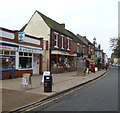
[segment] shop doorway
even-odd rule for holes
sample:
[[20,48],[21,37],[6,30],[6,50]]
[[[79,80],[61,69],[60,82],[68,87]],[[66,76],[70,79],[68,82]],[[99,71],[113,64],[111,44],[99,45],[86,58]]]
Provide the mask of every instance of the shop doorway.
[[40,64],[40,58],[38,57],[41,57],[37,54],[34,54],[33,57],[33,74],[39,74]]

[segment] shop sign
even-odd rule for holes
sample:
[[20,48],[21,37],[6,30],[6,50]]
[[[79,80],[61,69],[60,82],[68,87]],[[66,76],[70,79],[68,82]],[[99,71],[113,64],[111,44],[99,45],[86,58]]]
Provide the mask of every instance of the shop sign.
[[69,53],[70,55],[75,53],[70,51]]
[[0,50],[6,50],[17,51],[17,47],[4,46],[0,45]]
[[40,51],[40,49],[36,49],[23,47],[19,47],[19,52],[23,52],[32,53],[41,53],[42,52],[42,48]]
[[10,39],[14,39],[15,38],[14,33],[11,33],[6,31],[0,30],[0,37],[2,37]]
[[62,53],[66,54],[65,50],[64,52],[63,50]]
[[40,43],[41,45],[40,40],[29,38],[31,37],[25,36],[24,38],[24,42],[32,43],[33,44],[40,45]]
[[18,37],[19,42],[23,42],[25,35],[25,33],[23,32],[19,32]]

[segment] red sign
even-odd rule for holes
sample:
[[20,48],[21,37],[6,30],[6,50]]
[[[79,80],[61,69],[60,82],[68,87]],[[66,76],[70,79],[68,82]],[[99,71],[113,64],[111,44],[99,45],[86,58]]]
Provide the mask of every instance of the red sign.
[[70,55],[75,53],[73,52],[69,52]]

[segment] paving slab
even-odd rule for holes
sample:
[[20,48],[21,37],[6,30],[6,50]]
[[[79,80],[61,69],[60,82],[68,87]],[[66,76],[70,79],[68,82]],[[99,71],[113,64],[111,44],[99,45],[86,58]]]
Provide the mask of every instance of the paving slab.
[[42,79],[42,77],[41,75],[37,76],[33,76],[32,79],[32,89],[30,86],[24,87],[26,88],[21,87],[21,78],[12,79],[6,80],[0,80],[0,84],[3,84],[0,87],[1,88],[0,93],[2,96],[2,104],[2,111],[10,111],[14,109],[16,109],[29,104],[32,103],[37,102],[35,101],[41,100],[48,97],[49,96],[51,96],[55,94],[71,88],[75,86],[77,86],[88,81],[97,77],[98,77],[106,72],[106,70],[102,70],[95,73],[91,73],[87,75],[86,74],[86,78],[83,78],[82,76],[75,74],[78,72],[72,72],[57,74],[52,74],[53,80],[52,92],[48,93],[44,92],[44,88],[43,84],[40,84]]

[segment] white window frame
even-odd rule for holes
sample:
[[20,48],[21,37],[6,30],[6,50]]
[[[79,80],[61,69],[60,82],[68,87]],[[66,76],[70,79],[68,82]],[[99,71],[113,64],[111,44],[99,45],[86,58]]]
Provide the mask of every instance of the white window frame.
[[58,48],[58,33],[54,32],[55,36],[56,39],[54,40],[56,43],[57,44],[53,47]]
[[67,42],[68,47],[67,50],[70,50],[70,40],[72,40],[68,37],[67,36],[68,44]]
[[[22,53],[24,54],[22,55],[19,54],[20,52],[18,54],[20,59],[20,57],[23,57],[32,58],[32,67],[30,68],[20,68],[18,65],[18,70],[24,70],[33,69],[33,54],[34,53],[30,53],[31,54],[32,54],[32,56],[29,56],[29,54],[29,52],[27,56],[23,55],[28,52],[21,52]],[[20,65],[20,61],[19,59],[19,63]]]
[[90,54],[90,46],[89,44],[88,50],[88,54]]
[[83,45],[83,53],[85,53],[85,45]]
[[62,41],[62,49],[64,49],[64,37],[65,36],[61,35]]
[[77,43],[77,52],[79,52],[79,49],[80,45],[81,44]]

